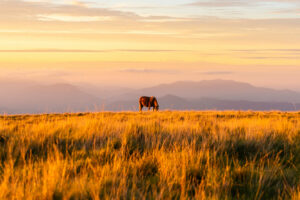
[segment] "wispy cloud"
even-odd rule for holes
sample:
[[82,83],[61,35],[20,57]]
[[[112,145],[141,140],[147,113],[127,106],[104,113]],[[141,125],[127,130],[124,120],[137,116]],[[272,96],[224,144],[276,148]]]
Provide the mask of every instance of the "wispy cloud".
[[150,69],[146,68],[142,69],[132,68],[125,68],[127,69],[123,69],[119,70],[119,72],[130,73],[137,73],[146,74],[150,73],[165,74],[177,74],[180,72],[177,70],[164,70]]
[[192,3],[184,4],[185,6],[189,6],[206,7],[235,7],[246,6],[251,4],[251,1],[241,1],[237,0],[233,1],[227,0],[226,1],[222,0],[211,0],[209,1],[197,1]]
[[292,60],[296,59],[300,59],[300,57],[297,55],[300,55],[300,49],[241,49],[237,50],[231,50],[232,52],[236,52],[241,53],[246,56],[244,56],[240,58],[247,59],[255,59],[259,60],[268,59],[292,59]]
[[153,52],[153,53],[158,52],[186,52],[189,50],[183,50],[167,49],[118,49],[120,50],[116,50],[114,51],[129,52]]
[[[183,6],[190,8],[195,8],[201,12],[206,12],[206,10],[213,10],[216,12],[212,13],[216,16],[220,16],[223,18],[253,18],[251,19],[260,18],[299,18],[300,1],[296,0],[268,0],[264,1],[258,0],[252,0],[248,1],[244,0],[195,0],[194,2],[183,4]],[[208,16],[210,14],[207,12]]]
[[0,50],[0,53],[102,53],[119,52],[123,52],[148,53],[168,52],[176,52],[185,51],[187,50],[183,50],[163,49],[118,49],[104,50],[100,50],[80,49],[21,49],[3,50],[4,49]]
[[201,71],[196,73],[199,73],[197,74],[208,75],[227,75],[235,73],[232,71]]
[[89,3],[81,1],[76,0],[72,0],[71,3],[73,5],[79,6],[82,7],[88,7],[88,5]]
[[244,59],[249,59],[262,60],[267,59],[276,60],[280,59],[291,60],[300,60],[300,57],[298,56],[275,56],[277,57],[273,56],[251,56],[247,57],[240,57]]
[[16,71],[12,73],[8,74],[8,76],[13,77],[25,77],[29,78],[32,77],[50,77],[63,78],[61,77],[69,76],[70,74],[69,72],[60,70],[28,70],[24,71]]
[[265,3],[270,4],[278,3],[285,4],[296,5],[300,4],[298,0],[265,0],[267,1],[255,0],[248,1],[242,0],[199,0],[191,3],[185,4],[183,4],[187,6],[206,7],[239,7],[256,6],[261,5]]
[[55,21],[72,22],[96,22],[107,21],[111,21],[112,19],[112,17],[106,16],[102,17],[94,16],[76,16],[62,15],[53,14],[49,15],[37,15],[38,20],[43,21]]
[[73,4],[63,5],[58,5],[46,2],[26,2],[18,0],[2,0],[0,3],[0,18],[13,19],[21,19],[25,21],[28,20],[37,20],[41,19],[41,16],[47,17],[53,20],[61,20],[61,18],[53,17],[54,16],[62,16],[67,17],[65,16],[80,17],[109,17],[113,16],[120,19],[129,18],[134,18],[139,16],[131,12],[125,12],[112,10],[105,8],[100,8],[88,7],[84,4],[78,1],[73,1]]
[[18,49],[20,50],[17,49],[13,50],[0,50],[1,53],[102,53],[109,52],[111,51],[103,50],[94,50],[76,49]]
[[237,52],[300,52],[300,49],[234,49],[236,50],[232,50],[230,51]]

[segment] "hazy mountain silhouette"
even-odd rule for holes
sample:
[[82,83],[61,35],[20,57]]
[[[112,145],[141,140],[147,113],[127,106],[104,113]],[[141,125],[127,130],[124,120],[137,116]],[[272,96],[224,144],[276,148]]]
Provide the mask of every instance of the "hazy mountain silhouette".
[[252,86],[251,84],[227,80],[205,80],[207,81],[194,82],[184,81],[167,84],[163,84],[156,86],[128,92],[115,97],[112,101],[113,103],[107,105],[106,108],[112,110],[137,110],[138,106],[137,99],[141,96],[145,95],[158,97],[159,104],[161,109],[182,110],[211,110],[209,109],[218,110],[278,110],[287,111],[300,110],[300,93],[288,90],[278,90]]
[[129,110],[138,110],[138,98],[143,95],[148,96],[156,96],[160,105],[160,109],[181,110],[280,110],[287,111],[300,110],[300,93],[288,90],[277,90],[252,86],[251,84],[222,80],[210,80],[212,81],[188,82],[176,82],[172,84],[163,84],[148,88],[136,90],[115,87],[114,89],[87,85],[81,85],[77,86],[66,84],[43,85],[28,81],[0,81],[0,113],[16,114],[27,113],[66,112],[93,111],[110,110],[114,111]]
[[16,82],[14,83],[2,84],[0,92],[0,101],[1,113],[30,113],[53,112],[69,112],[84,111],[93,110],[95,105],[100,104],[100,99],[86,93],[80,90],[76,87],[68,84],[42,85],[24,84],[21,82]]
[[[174,96],[175,95],[168,95],[158,99],[160,107],[160,109],[165,110],[259,110],[263,111],[274,110],[289,111],[293,111],[300,110],[300,103],[296,104],[285,102],[260,102],[240,100],[224,100],[209,98],[203,98],[190,100]],[[113,111],[124,110],[138,110],[138,105],[137,100],[125,100],[123,101],[118,101],[108,105],[105,108],[109,110],[115,110]],[[144,110],[148,110],[145,107]]]
[[269,102],[283,102],[300,103],[300,93],[288,90],[278,90],[259,87],[252,86],[251,84],[227,80],[204,80],[206,81],[194,82],[184,81],[167,84],[162,84],[157,86],[133,91],[122,95],[121,98],[126,99],[133,99],[131,98],[143,95],[151,95],[159,97],[163,97],[167,94],[174,95],[186,99],[212,98],[216,99],[231,100],[260,101]]
[[123,87],[111,86],[96,86],[91,84],[81,83],[77,83],[75,86],[82,91],[84,91],[89,94],[101,99],[107,99],[112,100],[110,99],[119,95],[119,94],[123,94],[124,92],[128,92],[132,91],[132,89]]

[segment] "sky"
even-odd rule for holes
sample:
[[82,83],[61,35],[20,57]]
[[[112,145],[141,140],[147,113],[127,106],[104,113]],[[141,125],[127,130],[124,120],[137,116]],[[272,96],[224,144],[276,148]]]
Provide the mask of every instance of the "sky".
[[255,85],[281,89],[291,89],[300,91],[300,0],[294,0],[189,0],[105,0],[0,0],[0,79],[26,79],[48,83],[66,82],[71,83],[82,83],[106,86],[117,86],[138,88],[184,80],[197,81],[211,79],[222,79],[242,81],[251,83]]

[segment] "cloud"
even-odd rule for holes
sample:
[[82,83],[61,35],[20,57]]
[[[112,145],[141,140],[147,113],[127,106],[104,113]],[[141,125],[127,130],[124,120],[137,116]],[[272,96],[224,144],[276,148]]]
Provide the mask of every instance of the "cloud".
[[102,17],[94,16],[75,16],[61,15],[54,14],[50,15],[37,15],[38,20],[43,21],[55,21],[72,22],[89,22],[106,21],[111,21],[112,19],[111,17],[107,16]]
[[[254,56],[247,56],[241,58],[252,59],[300,59],[299,57],[295,57],[295,55],[299,55],[300,53],[300,49],[240,49],[238,50],[230,50],[233,52],[237,52],[242,53],[245,55],[256,55]],[[269,56],[269,55],[273,55],[274,56]]]
[[299,4],[299,0],[268,0],[261,2],[263,1],[257,0],[246,1],[244,0],[204,0],[200,1],[196,1],[191,3],[185,4],[183,5],[187,6],[206,7],[241,7],[252,6],[256,6],[262,3],[266,3],[270,4],[279,3],[290,4],[295,5]]
[[293,13],[300,14],[300,5],[297,9],[296,5],[293,9],[279,9],[273,12],[275,14],[288,14]]
[[132,68],[128,68],[126,69],[119,70],[119,72],[128,73],[138,73],[147,74],[151,73],[166,74],[177,74],[180,72],[176,70],[165,70],[149,69],[142,69]]
[[143,35],[164,36],[174,36],[180,34],[177,32],[173,31],[164,31],[144,30],[126,30],[122,31],[106,30],[96,30],[98,29],[92,30],[87,30],[83,29],[75,30],[45,30],[15,29],[3,29],[1,30],[0,31],[0,35],[1,33],[8,34],[25,34],[23,33],[30,34],[43,34],[47,35],[52,34],[61,34],[59,35],[66,34],[70,35],[79,34],[96,34],[101,35],[99,34],[112,35]]
[[247,1],[233,1],[225,0],[227,1],[221,0],[212,0],[210,1],[199,1],[191,3],[185,4],[183,5],[188,6],[206,7],[237,7],[250,5],[251,4]]
[[17,49],[13,50],[0,50],[1,53],[101,53],[109,52],[111,51],[101,50],[93,50],[75,49],[18,49],[20,50]]
[[65,71],[46,70],[26,70],[28,71],[24,71],[20,72],[21,71],[11,73],[10,75],[21,77],[39,77],[43,76],[50,77],[56,77],[56,78],[68,76],[71,74]]
[[[191,3],[183,4],[183,6],[190,7],[194,7],[206,9],[207,8],[215,10],[214,15],[217,16],[223,12],[223,17],[229,17],[242,18],[240,17],[249,18],[299,18],[300,12],[300,0],[268,0],[264,1],[258,0],[248,0],[250,1],[242,0],[198,0]],[[204,10],[201,12],[205,12]]]
[[199,74],[208,75],[227,75],[235,73],[232,71],[206,71],[204,72],[198,72]]
[[[46,2],[26,2],[18,0],[2,0],[0,3],[0,18],[12,19],[33,20],[40,20],[42,16],[51,18],[54,20],[53,16],[57,16],[90,17],[109,17],[113,16],[120,19],[134,18],[139,16],[131,12],[125,12],[112,10],[104,8],[97,8],[87,7],[85,3],[84,5],[78,1],[74,1],[72,4],[66,5],[59,5]],[[58,21],[61,19],[57,19]]]
[[268,51],[275,51],[288,52],[300,52],[300,49],[265,49]]
[[[139,22],[143,24],[152,23],[169,23],[174,25],[175,22],[190,24],[200,22],[196,17],[191,17],[190,15],[187,17],[174,17],[175,15],[171,13],[168,17],[167,11],[165,15],[154,11],[146,16],[136,14],[137,11],[142,8],[137,7],[131,11],[121,11],[122,8],[115,7],[108,8],[92,7],[89,2],[85,2],[76,0],[69,0],[70,4],[59,4],[49,3],[53,1],[33,1],[9,0],[0,0],[0,19],[10,24],[14,21],[18,23],[23,22],[51,22],[55,21],[60,22],[71,22],[75,23],[82,22],[116,22],[110,24],[113,26],[123,26],[128,25],[130,21],[135,27],[139,27]],[[198,1],[183,5],[187,6],[220,7],[234,7],[254,5],[261,2],[257,0],[250,1],[234,0],[206,0],[204,1]],[[295,3],[298,1],[291,0],[287,1],[273,0],[269,0],[272,2],[286,2]],[[173,8],[175,13],[180,6],[175,7],[171,5],[163,9]],[[187,10],[181,13],[187,13]],[[178,10],[178,14],[182,12]],[[202,15],[208,14],[204,12]],[[217,12],[215,16],[219,16]]]
[[74,5],[82,7],[86,7],[89,5],[85,2],[84,2],[76,0],[72,0],[71,4]]
[[300,52],[300,49],[234,49],[236,50],[232,50],[230,51],[237,52]]
[[[231,26],[235,30],[239,25],[242,27],[252,22],[246,21],[242,22],[226,19],[222,19],[215,17],[200,17],[194,16],[180,17],[168,16],[167,12],[165,16],[154,12],[152,15],[144,16],[139,15],[134,12],[116,10],[109,8],[90,7],[88,3],[84,6],[80,4],[81,1],[74,1],[80,3],[65,4],[61,5],[46,2],[26,2],[18,0],[0,0],[0,18],[1,24],[8,24],[0,28],[8,29],[13,27],[16,29],[34,27],[37,31],[46,30],[53,31],[54,29],[65,30],[72,30],[74,33],[77,30],[107,30],[119,32],[125,32],[135,31],[139,34],[147,33],[170,32],[177,32],[173,35],[180,35],[187,38],[192,36],[185,33],[195,31],[193,34],[204,34],[206,31],[203,27],[212,28],[214,32],[208,31],[211,35],[220,33],[221,29],[226,29]],[[230,0],[232,1],[211,0],[213,1],[200,1],[190,4],[199,4],[223,7],[235,5],[250,4],[245,1]],[[260,27],[270,23],[266,21],[259,23]],[[256,23],[251,26],[245,28],[258,28]],[[276,20],[276,24],[282,24],[286,22]],[[215,31],[215,27],[219,27],[220,30]],[[64,26],[68,24],[70,26]]]
[[145,53],[151,53],[172,52],[178,52],[185,51],[187,50],[182,50],[162,49],[119,49],[103,50],[99,50],[79,49],[16,49],[6,50],[0,49],[0,53],[101,53],[120,52],[126,52]]
[[120,50],[116,50],[114,51],[129,52],[146,52],[144,53],[153,52],[153,53],[160,52],[179,52],[188,51],[186,50],[181,50],[165,49],[118,49]]
[[[49,1],[36,2],[16,0],[2,0],[0,3],[0,20],[2,19],[7,22],[11,21],[36,22],[71,22],[75,23],[82,22],[116,22],[112,25],[124,26],[125,25],[129,25],[130,22],[134,24],[140,23],[146,24],[150,22],[156,23],[167,22],[184,22],[194,20],[189,18],[176,17],[172,16],[153,15],[143,16],[139,15],[132,11],[125,11],[117,10],[117,8],[112,8],[90,7],[88,3],[84,3],[76,0],[72,1],[68,4],[54,4]],[[138,7],[135,9],[139,9]]]
[[148,16],[150,17],[145,17],[142,19],[140,19],[140,21],[145,22],[159,22],[157,23],[166,22],[186,22],[194,20],[191,18],[176,17],[160,16]]
[[253,59],[258,60],[273,59],[271,60],[276,59],[285,59],[296,60],[300,60],[300,57],[298,56],[275,56],[277,57],[273,56],[275,57],[271,56],[251,56],[249,57],[242,57],[240,58],[247,59]]

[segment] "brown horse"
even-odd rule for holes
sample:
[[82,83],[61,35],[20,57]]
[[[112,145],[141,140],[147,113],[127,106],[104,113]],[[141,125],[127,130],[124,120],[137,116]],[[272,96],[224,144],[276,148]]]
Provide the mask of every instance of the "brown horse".
[[153,111],[157,111],[159,110],[159,106],[156,98],[152,96],[150,97],[143,96],[139,98],[139,109],[141,112],[144,106],[149,108],[148,109],[149,111],[151,107],[153,107]]

